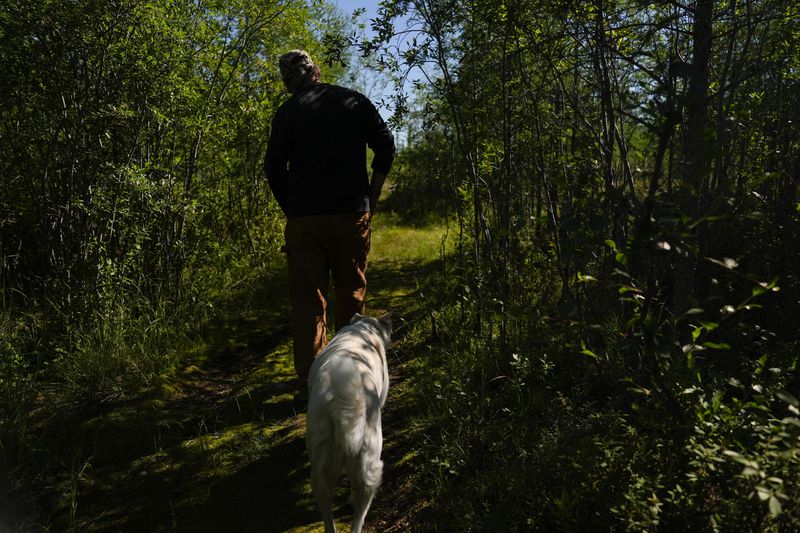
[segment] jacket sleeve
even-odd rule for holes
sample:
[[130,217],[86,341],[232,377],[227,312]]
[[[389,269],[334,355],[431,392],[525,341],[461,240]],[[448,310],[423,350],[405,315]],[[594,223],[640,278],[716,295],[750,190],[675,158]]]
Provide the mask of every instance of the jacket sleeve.
[[374,172],[379,172],[384,174],[388,174],[391,168],[395,153],[395,145],[393,135],[373,104],[364,96],[362,103],[362,107],[366,124],[366,136],[367,144],[374,153],[374,158],[371,166]]
[[271,190],[277,202],[285,214],[287,213],[288,181],[288,149],[283,128],[280,109],[273,119],[272,126],[265,156],[264,167],[266,177]]

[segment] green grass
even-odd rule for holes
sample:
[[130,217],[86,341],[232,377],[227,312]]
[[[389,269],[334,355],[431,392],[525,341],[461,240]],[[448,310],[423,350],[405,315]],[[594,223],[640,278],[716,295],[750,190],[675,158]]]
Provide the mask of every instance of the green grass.
[[[304,437],[304,405],[296,400],[289,327],[284,264],[280,262],[246,274],[241,283],[227,283],[220,289],[209,319],[194,326],[194,340],[173,355],[178,364],[147,384],[137,395],[111,400],[87,410],[47,413],[47,406],[40,406],[35,427],[40,433],[29,461],[36,468],[23,483],[40,512],[18,519],[23,530],[150,531],[320,531],[322,527],[311,493]],[[446,224],[418,228],[402,227],[391,213],[379,213],[374,220],[367,304],[373,315],[383,308],[395,311],[395,327],[401,337],[422,315],[421,287],[436,269],[434,261],[449,244]],[[387,422],[386,451],[397,454],[398,469],[411,467],[413,453],[407,429],[408,397],[398,384],[391,397],[403,404]],[[345,484],[341,484],[334,511],[342,531],[347,531],[350,515]],[[393,474],[388,473],[386,484],[391,487]]]
[[379,211],[373,220],[373,230],[370,257],[371,262],[379,261],[422,262],[427,262],[440,257],[442,252],[449,253],[453,251],[455,240],[455,235],[447,233],[454,230],[444,222],[419,228],[399,225],[397,216],[391,213],[384,213]]

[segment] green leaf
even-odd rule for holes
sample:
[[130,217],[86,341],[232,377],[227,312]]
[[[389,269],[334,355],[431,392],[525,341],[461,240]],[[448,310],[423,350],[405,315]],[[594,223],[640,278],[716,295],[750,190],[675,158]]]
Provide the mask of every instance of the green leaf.
[[629,292],[633,292],[639,294],[641,294],[642,291],[638,288],[625,285],[622,285],[618,290],[619,295],[620,294],[624,294]]
[[777,397],[793,406],[797,407],[800,406],[800,401],[793,395],[786,391],[780,391],[776,393]]
[[587,348],[584,342],[582,340],[581,345],[582,350],[580,352],[581,354],[589,356],[595,359],[599,359],[598,355],[591,350]]
[[754,297],[758,296],[767,292],[767,289],[761,286],[757,286],[752,289],[752,296]]
[[702,346],[709,349],[722,350],[730,350],[731,346],[726,343],[718,343],[707,341],[702,343]]
[[782,507],[780,501],[774,496],[769,497],[769,511],[772,516],[778,516],[782,511]]
[[701,351],[705,349],[704,347],[699,345],[693,344],[687,344],[682,347],[682,352],[685,354],[691,352],[697,351]]
[[726,269],[732,270],[739,266],[737,261],[731,258],[726,257],[721,260],[716,259],[708,257],[705,257],[708,261],[718,265]]

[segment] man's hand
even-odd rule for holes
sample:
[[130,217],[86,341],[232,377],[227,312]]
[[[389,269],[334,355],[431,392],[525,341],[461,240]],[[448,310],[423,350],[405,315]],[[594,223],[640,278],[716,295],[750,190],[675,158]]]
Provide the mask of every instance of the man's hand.
[[379,172],[373,172],[370,187],[370,212],[374,214],[381,194],[383,185],[387,176],[386,174]]

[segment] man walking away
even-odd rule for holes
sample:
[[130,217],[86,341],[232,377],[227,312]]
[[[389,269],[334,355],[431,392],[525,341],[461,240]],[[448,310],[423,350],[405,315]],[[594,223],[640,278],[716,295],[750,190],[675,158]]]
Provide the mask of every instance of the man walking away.
[[[305,386],[313,358],[327,345],[327,325],[326,316],[328,286],[331,275],[336,290],[335,313],[336,330],[348,324],[354,313],[364,313],[367,257],[370,246],[371,218],[394,157],[394,137],[368,97],[350,89],[320,82],[320,72],[306,51],[292,50],[280,57],[279,66],[283,81],[291,96],[274,115],[265,161],[265,171],[271,190],[287,218],[285,237],[288,267],[294,361],[301,388]],[[374,152],[371,182],[367,173],[366,146]]]

